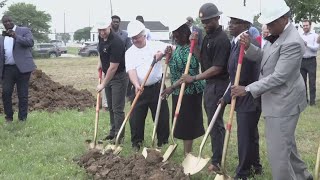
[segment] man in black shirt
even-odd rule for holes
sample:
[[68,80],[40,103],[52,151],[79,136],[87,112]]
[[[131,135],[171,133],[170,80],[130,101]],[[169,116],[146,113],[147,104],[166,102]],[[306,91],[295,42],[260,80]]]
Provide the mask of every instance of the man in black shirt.
[[[196,76],[184,75],[182,77],[182,81],[189,83],[199,80],[206,79],[206,86],[204,92],[204,103],[205,109],[208,121],[209,124],[216,110],[219,100],[223,95],[229,83],[229,76],[227,71],[228,57],[229,59],[231,44],[225,32],[224,32],[219,24],[220,15],[222,14],[213,3],[206,3],[199,9],[199,17],[207,34],[204,38],[200,52],[196,51],[194,52],[200,59],[202,73]],[[212,151],[213,153],[211,165],[209,167],[209,171],[220,171],[219,165],[221,161],[225,132],[223,118],[224,108],[222,108],[218,116],[211,132]]]
[[120,37],[113,33],[110,26],[110,22],[98,24],[99,40],[99,44],[98,48],[100,56],[100,60],[97,68],[102,68],[102,71],[106,74],[100,85],[97,86],[97,91],[99,92],[105,88],[105,91],[110,114],[110,121],[111,127],[110,132],[106,139],[113,139],[117,134],[124,119],[125,96],[128,83],[128,77],[126,73],[125,66],[125,47],[123,42]]

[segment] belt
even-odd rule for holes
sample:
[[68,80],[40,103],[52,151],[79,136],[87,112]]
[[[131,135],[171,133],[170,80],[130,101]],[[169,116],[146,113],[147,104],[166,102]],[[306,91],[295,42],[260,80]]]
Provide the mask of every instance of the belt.
[[4,67],[11,67],[16,66],[16,64],[5,64]]
[[313,57],[301,58],[304,60],[315,59],[317,57],[315,56],[311,56]]
[[143,88],[153,88],[158,86],[161,82],[161,80],[159,80],[159,81],[151,85],[146,86]]

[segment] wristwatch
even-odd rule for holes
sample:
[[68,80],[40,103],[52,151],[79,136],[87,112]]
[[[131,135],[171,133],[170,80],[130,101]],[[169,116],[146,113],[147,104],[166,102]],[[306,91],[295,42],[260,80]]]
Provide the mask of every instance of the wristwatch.
[[246,93],[250,93],[250,89],[249,86],[246,86],[245,89]]

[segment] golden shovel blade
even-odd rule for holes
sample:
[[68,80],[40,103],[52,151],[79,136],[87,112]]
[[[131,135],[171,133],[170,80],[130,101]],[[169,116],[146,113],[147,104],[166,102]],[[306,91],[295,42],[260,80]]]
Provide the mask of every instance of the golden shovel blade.
[[118,155],[121,151],[122,149],[123,148],[118,145],[114,145],[110,144],[106,146],[104,150],[105,152],[110,151],[114,152],[113,153],[113,154]]
[[96,144],[92,142],[94,141],[90,140],[86,140],[85,142],[87,145],[88,149],[94,149],[103,150],[103,142],[99,141],[98,140]]
[[182,165],[184,169],[184,173],[188,175],[188,174],[193,175],[201,171],[207,164],[210,160],[210,158],[206,158],[196,157],[189,153],[186,157],[182,163]]
[[142,154],[146,160],[148,153],[148,151],[152,151],[152,150],[156,151],[161,152],[161,150],[156,148],[148,148],[144,147],[142,151]]
[[176,149],[177,148],[177,144],[172,144],[174,145],[169,145],[169,146],[164,155],[163,156],[163,161],[161,162],[166,162],[172,155]]
[[215,180],[232,180],[234,179],[229,176],[225,174],[217,174],[214,179]]

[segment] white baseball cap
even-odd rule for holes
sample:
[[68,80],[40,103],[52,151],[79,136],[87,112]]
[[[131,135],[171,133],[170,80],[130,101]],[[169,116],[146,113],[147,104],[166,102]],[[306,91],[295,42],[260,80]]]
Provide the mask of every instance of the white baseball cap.
[[258,19],[259,23],[263,24],[267,24],[270,23],[284,15],[290,11],[290,8],[289,8],[284,0],[272,0],[274,1],[269,1],[263,8],[261,11],[261,15]]
[[186,24],[186,20],[187,19],[183,18],[176,21],[173,21],[169,23],[168,24],[170,32],[172,32],[176,30],[183,25]]
[[145,27],[144,24],[137,20],[134,20],[130,22],[127,27],[128,36],[131,37],[133,37],[137,35],[143,31],[144,29],[145,31]]

